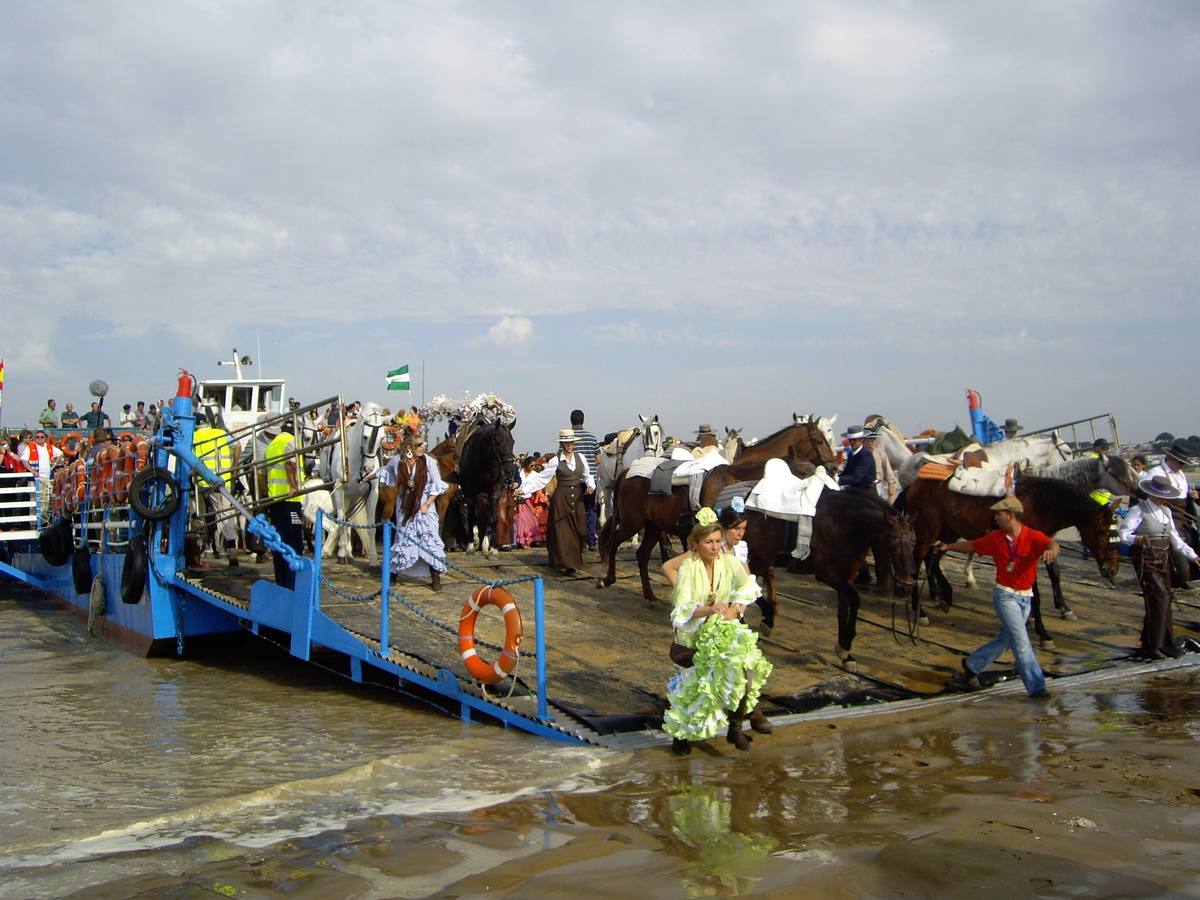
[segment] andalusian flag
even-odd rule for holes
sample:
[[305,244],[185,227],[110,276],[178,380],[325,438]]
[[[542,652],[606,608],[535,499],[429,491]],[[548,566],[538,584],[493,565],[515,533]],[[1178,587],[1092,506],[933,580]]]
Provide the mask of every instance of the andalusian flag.
[[387,390],[402,390],[406,391],[410,390],[410,384],[409,365],[404,365],[387,373]]

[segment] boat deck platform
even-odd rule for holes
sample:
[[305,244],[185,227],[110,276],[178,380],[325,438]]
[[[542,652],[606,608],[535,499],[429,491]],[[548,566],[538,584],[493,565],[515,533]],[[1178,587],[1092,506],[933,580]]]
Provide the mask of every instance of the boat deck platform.
[[[524,652],[536,646],[532,583],[507,586],[523,613],[525,636],[515,679],[486,690],[468,678],[458,655],[456,633],[461,610],[480,580],[491,582],[534,576],[544,577],[546,684],[549,717],[540,723],[564,739],[631,749],[665,742],[659,726],[672,666],[669,661],[668,586],[652,563],[658,602],[643,600],[632,545],[618,553],[617,582],[603,591],[595,586],[600,567],[595,554],[587,554],[585,567],[574,579],[551,574],[543,549],[507,551],[490,558],[472,554],[451,553],[443,591],[435,594],[426,584],[395,583],[388,611],[388,648],[381,648],[380,570],[358,559],[348,564],[324,560],[320,588],[320,611],[414,682],[454,680],[452,692],[486,701],[523,720],[536,718],[536,663]],[[930,610],[931,623],[917,628],[906,613],[906,603],[863,586],[858,632],[853,649],[858,671],[847,671],[836,657],[836,596],[811,578],[776,571],[779,605],[775,629],[758,642],[775,667],[765,693],[765,708],[777,723],[855,714],[889,702],[898,709],[965,698],[959,676],[961,658],[996,634],[997,624],[990,603],[992,573],[986,561],[977,560],[978,588],[964,588],[961,563],[952,554],[943,567],[955,587],[955,604],[948,614]],[[1095,563],[1081,558],[1077,548],[1066,542],[1061,559],[1064,592],[1077,618],[1062,620],[1044,590],[1045,621],[1056,645],[1036,652],[1053,690],[1055,681],[1200,662],[1200,654],[1154,665],[1130,660],[1141,624],[1142,602],[1131,568],[1123,563],[1115,589],[1101,579]],[[271,577],[271,566],[245,564],[233,570],[219,560],[177,576],[193,594],[249,611],[253,584]],[[1200,596],[1181,592],[1175,599],[1175,637],[1200,638]],[[480,655],[491,661],[498,655],[483,642],[503,643],[503,627],[494,609],[479,616]],[[983,679],[985,684],[1004,681],[1001,692],[1020,688],[1007,655]],[[360,661],[350,659],[348,675],[363,681]],[[753,626],[759,614],[751,607],[747,617]]]

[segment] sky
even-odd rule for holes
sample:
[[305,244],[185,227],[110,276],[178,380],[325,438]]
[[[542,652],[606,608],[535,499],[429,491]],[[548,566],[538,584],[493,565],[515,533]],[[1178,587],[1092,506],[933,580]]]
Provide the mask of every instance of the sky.
[[837,415],[840,427],[880,412],[908,433],[968,423],[965,389],[978,390],[992,418],[1018,417],[1029,429],[1112,411],[1125,441],[1200,433],[1194,358],[1200,330],[1200,5],[1193,2],[632,2],[129,2],[7,4],[0,46],[0,352],[7,369],[0,425],[33,422],[48,396],[86,408],[90,380],[109,382],[107,408],[171,395],[179,367],[212,378],[235,346],[304,403],[335,394],[395,407],[404,395],[384,390],[386,371],[408,362],[414,373],[411,401],[492,391],[518,409],[517,449],[548,449],[576,406],[600,435],[658,413],[669,435],[689,439],[702,422],[760,437],[789,423],[793,412]]

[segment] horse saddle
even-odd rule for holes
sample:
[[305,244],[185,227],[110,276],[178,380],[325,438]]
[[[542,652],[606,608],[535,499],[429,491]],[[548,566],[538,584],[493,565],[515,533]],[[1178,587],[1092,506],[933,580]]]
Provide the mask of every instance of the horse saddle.
[[952,465],[931,461],[926,461],[918,470],[916,474],[917,478],[923,480],[932,480],[942,482],[947,480],[952,477],[958,467]]
[[649,495],[668,495],[672,493],[672,488],[675,483],[675,471],[685,462],[680,460],[665,459],[652,471],[650,478],[651,482]]
[[611,436],[601,448],[606,455],[613,456],[617,456],[622,455],[631,442],[634,436],[637,432],[637,428],[629,428],[620,431]]
[[823,468],[817,469],[814,475],[806,479],[797,478],[782,459],[770,459],[765,465],[763,478],[755,485],[747,501],[747,508],[757,510],[772,517],[797,521],[814,516],[822,492],[826,489],[839,490],[838,486]]
[[986,497],[1004,497],[1011,482],[1010,470],[959,467],[948,480],[947,485],[950,491],[964,495]]

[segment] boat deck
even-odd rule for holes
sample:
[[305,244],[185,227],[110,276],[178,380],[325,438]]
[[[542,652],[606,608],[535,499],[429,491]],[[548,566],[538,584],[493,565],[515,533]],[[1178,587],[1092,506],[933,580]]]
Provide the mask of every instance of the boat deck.
[[[631,545],[618,554],[618,582],[605,590],[594,587],[600,567],[592,554],[579,577],[570,579],[550,574],[543,549],[509,551],[490,559],[470,554],[451,554],[448,561],[462,572],[447,572],[441,594],[423,584],[397,583],[389,610],[389,662],[432,679],[443,669],[456,675],[460,688],[525,716],[533,716],[534,661],[523,652],[516,680],[486,691],[465,679],[455,639],[459,614],[479,579],[497,581],[541,574],[545,579],[547,696],[556,727],[583,740],[613,746],[638,746],[662,739],[651,735],[665,705],[665,686],[673,671],[666,652],[670,640],[666,581],[654,573],[659,602],[649,605],[642,597]],[[865,587],[854,654],[859,672],[847,672],[835,657],[836,599],[832,590],[806,577],[778,572],[779,608],[775,629],[759,643],[775,667],[765,693],[769,711],[784,715],[892,701],[930,699],[961,691],[956,677],[962,656],[992,637],[998,629],[990,605],[991,572],[985,561],[976,561],[979,588],[964,588],[961,564],[952,557],[944,568],[955,587],[955,606],[950,613],[931,612],[932,624],[910,630],[904,604]],[[1145,663],[1124,662],[1136,645],[1143,607],[1131,569],[1124,564],[1114,589],[1101,580],[1096,567],[1068,543],[1061,557],[1064,591],[1078,619],[1061,620],[1047,597],[1046,625],[1057,643],[1053,650],[1038,650],[1039,660],[1050,679]],[[379,590],[379,571],[358,560],[348,565],[325,560],[320,609],[371,648],[379,651],[380,599],[355,599]],[[217,563],[188,573],[188,582],[229,602],[248,604],[251,586],[258,577],[270,578],[270,565],[228,569]],[[1183,593],[1176,597],[1175,636],[1200,638],[1200,597]],[[532,584],[509,586],[523,613],[526,650],[535,647]],[[502,643],[502,624],[492,609],[479,621],[480,654],[491,661],[498,655],[482,642]],[[1013,674],[1007,655],[983,681]]]

